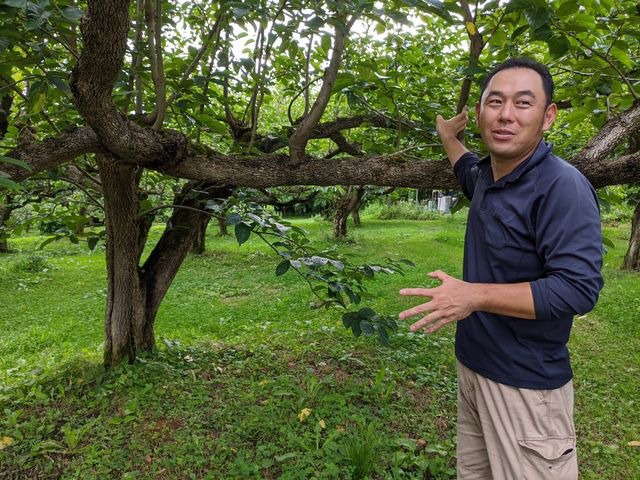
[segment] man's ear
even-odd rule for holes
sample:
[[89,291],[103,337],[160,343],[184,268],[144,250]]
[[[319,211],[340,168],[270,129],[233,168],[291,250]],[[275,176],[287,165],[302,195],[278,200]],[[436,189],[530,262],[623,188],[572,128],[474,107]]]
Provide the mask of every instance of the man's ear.
[[546,107],[544,116],[543,131],[548,131],[553,124],[557,116],[557,104],[553,103]]
[[475,120],[476,124],[478,123],[480,115],[481,105],[480,107],[480,102],[477,102],[475,106]]

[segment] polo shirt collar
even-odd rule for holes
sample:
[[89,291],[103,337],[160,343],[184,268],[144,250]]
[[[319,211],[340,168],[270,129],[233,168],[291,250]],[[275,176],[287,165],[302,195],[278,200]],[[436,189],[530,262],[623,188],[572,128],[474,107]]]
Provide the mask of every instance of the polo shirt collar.
[[544,140],[541,140],[536,149],[531,156],[520,164],[511,172],[505,176],[494,182],[493,179],[493,173],[491,167],[490,156],[483,158],[480,162],[484,176],[488,184],[493,187],[502,187],[509,183],[515,182],[523,175],[532,169],[548,156],[552,149],[552,145]]

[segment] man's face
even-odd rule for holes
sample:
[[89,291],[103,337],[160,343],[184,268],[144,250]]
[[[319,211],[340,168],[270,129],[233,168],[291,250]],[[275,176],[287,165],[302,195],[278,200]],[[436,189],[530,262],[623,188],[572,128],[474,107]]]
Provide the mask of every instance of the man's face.
[[476,116],[482,137],[494,161],[502,163],[518,163],[532,154],[542,137],[543,132],[549,129],[555,120],[557,109],[554,103],[546,107],[546,98],[541,77],[536,71],[526,68],[511,68],[498,72],[489,82],[480,101],[476,106]]

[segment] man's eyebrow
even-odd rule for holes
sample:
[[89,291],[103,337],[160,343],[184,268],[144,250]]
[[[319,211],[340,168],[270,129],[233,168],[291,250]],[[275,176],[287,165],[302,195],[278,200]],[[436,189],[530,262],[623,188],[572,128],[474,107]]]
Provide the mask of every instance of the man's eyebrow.
[[[533,91],[529,90],[516,91],[515,96],[530,96],[534,98],[536,98],[536,96]],[[501,97],[505,96],[503,92],[495,90],[490,90],[492,91],[488,91],[486,97],[493,96],[493,95]]]

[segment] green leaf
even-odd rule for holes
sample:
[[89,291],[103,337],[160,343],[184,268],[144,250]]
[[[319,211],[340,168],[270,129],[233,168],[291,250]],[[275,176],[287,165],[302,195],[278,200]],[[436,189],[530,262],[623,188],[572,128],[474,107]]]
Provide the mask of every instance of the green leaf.
[[16,159],[9,157],[4,156],[0,156],[0,163],[4,163],[11,164],[22,167],[23,168],[30,171],[32,170],[32,167],[22,160]]
[[278,264],[275,271],[276,276],[280,276],[284,274],[289,270],[290,266],[290,261],[288,260],[284,260]]
[[511,0],[505,9],[505,13],[509,13],[517,11],[526,10],[533,10],[539,8],[547,8],[546,2],[542,0]]
[[73,23],[78,23],[81,18],[83,17],[84,13],[82,10],[76,7],[71,7],[71,6],[62,10],[61,15],[66,19]]
[[549,19],[549,10],[545,7],[543,8],[537,8],[525,11],[525,16],[531,28],[534,30],[538,29],[547,23]]
[[27,0],[4,0],[3,4],[10,7],[18,8],[24,10],[26,10],[27,4]]
[[38,249],[42,249],[49,244],[62,238],[63,237],[59,236],[55,235],[57,236],[50,237],[44,240],[38,247]]
[[294,452],[290,452],[279,456],[277,456],[273,458],[277,461],[275,462],[281,463],[285,461],[296,457],[298,453]]
[[511,40],[513,41],[516,39],[530,27],[527,25],[523,25],[514,30],[514,31],[511,36]]
[[358,311],[358,316],[363,319],[371,319],[376,316],[376,315],[375,311],[368,307],[364,307]]
[[567,38],[563,36],[555,35],[547,40],[550,55],[553,59],[557,59],[563,56],[568,52],[570,48],[570,44]]
[[426,0],[423,2],[427,5],[422,5],[422,8],[426,11],[433,13],[437,15],[450,23],[454,23],[454,19],[449,12],[449,7],[445,6],[444,2],[436,0]]
[[369,336],[373,334],[374,333],[374,329],[372,324],[367,320],[362,319],[359,324],[361,332],[365,334],[365,336]]
[[607,237],[604,237],[603,235],[602,240],[603,244],[608,247],[613,248],[615,248],[615,245],[612,240]]
[[574,14],[579,10],[579,6],[577,2],[573,0],[569,0],[560,5],[560,7],[556,10],[556,14],[560,17],[568,17]]
[[246,242],[249,238],[252,232],[252,228],[247,224],[243,222],[241,222],[237,224],[236,223],[234,232],[239,245],[241,245]]
[[225,218],[225,223],[230,226],[234,226],[238,224],[242,221],[242,217],[237,213],[231,213],[233,214],[228,214]]
[[342,315],[342,320],[343,324],[347,329],[351,328],[354,323],[358,323],[360,322],[360,318],[357,312],[348,312]]
[[24,188],[19,184],[7,178],[0,176],[0,188],[4,188],[10,190],[20,190]]
[[378,338],[378,340],[381,345],[388,346],[389,342],[389,337],[388,333],[385,328],[380,325],[377,325],[376,331]]
[[88,247],[91,251],[95,250],[95,248],[100,239],[100,237],[94,236],[90,237],[88,237],[87,240]]

